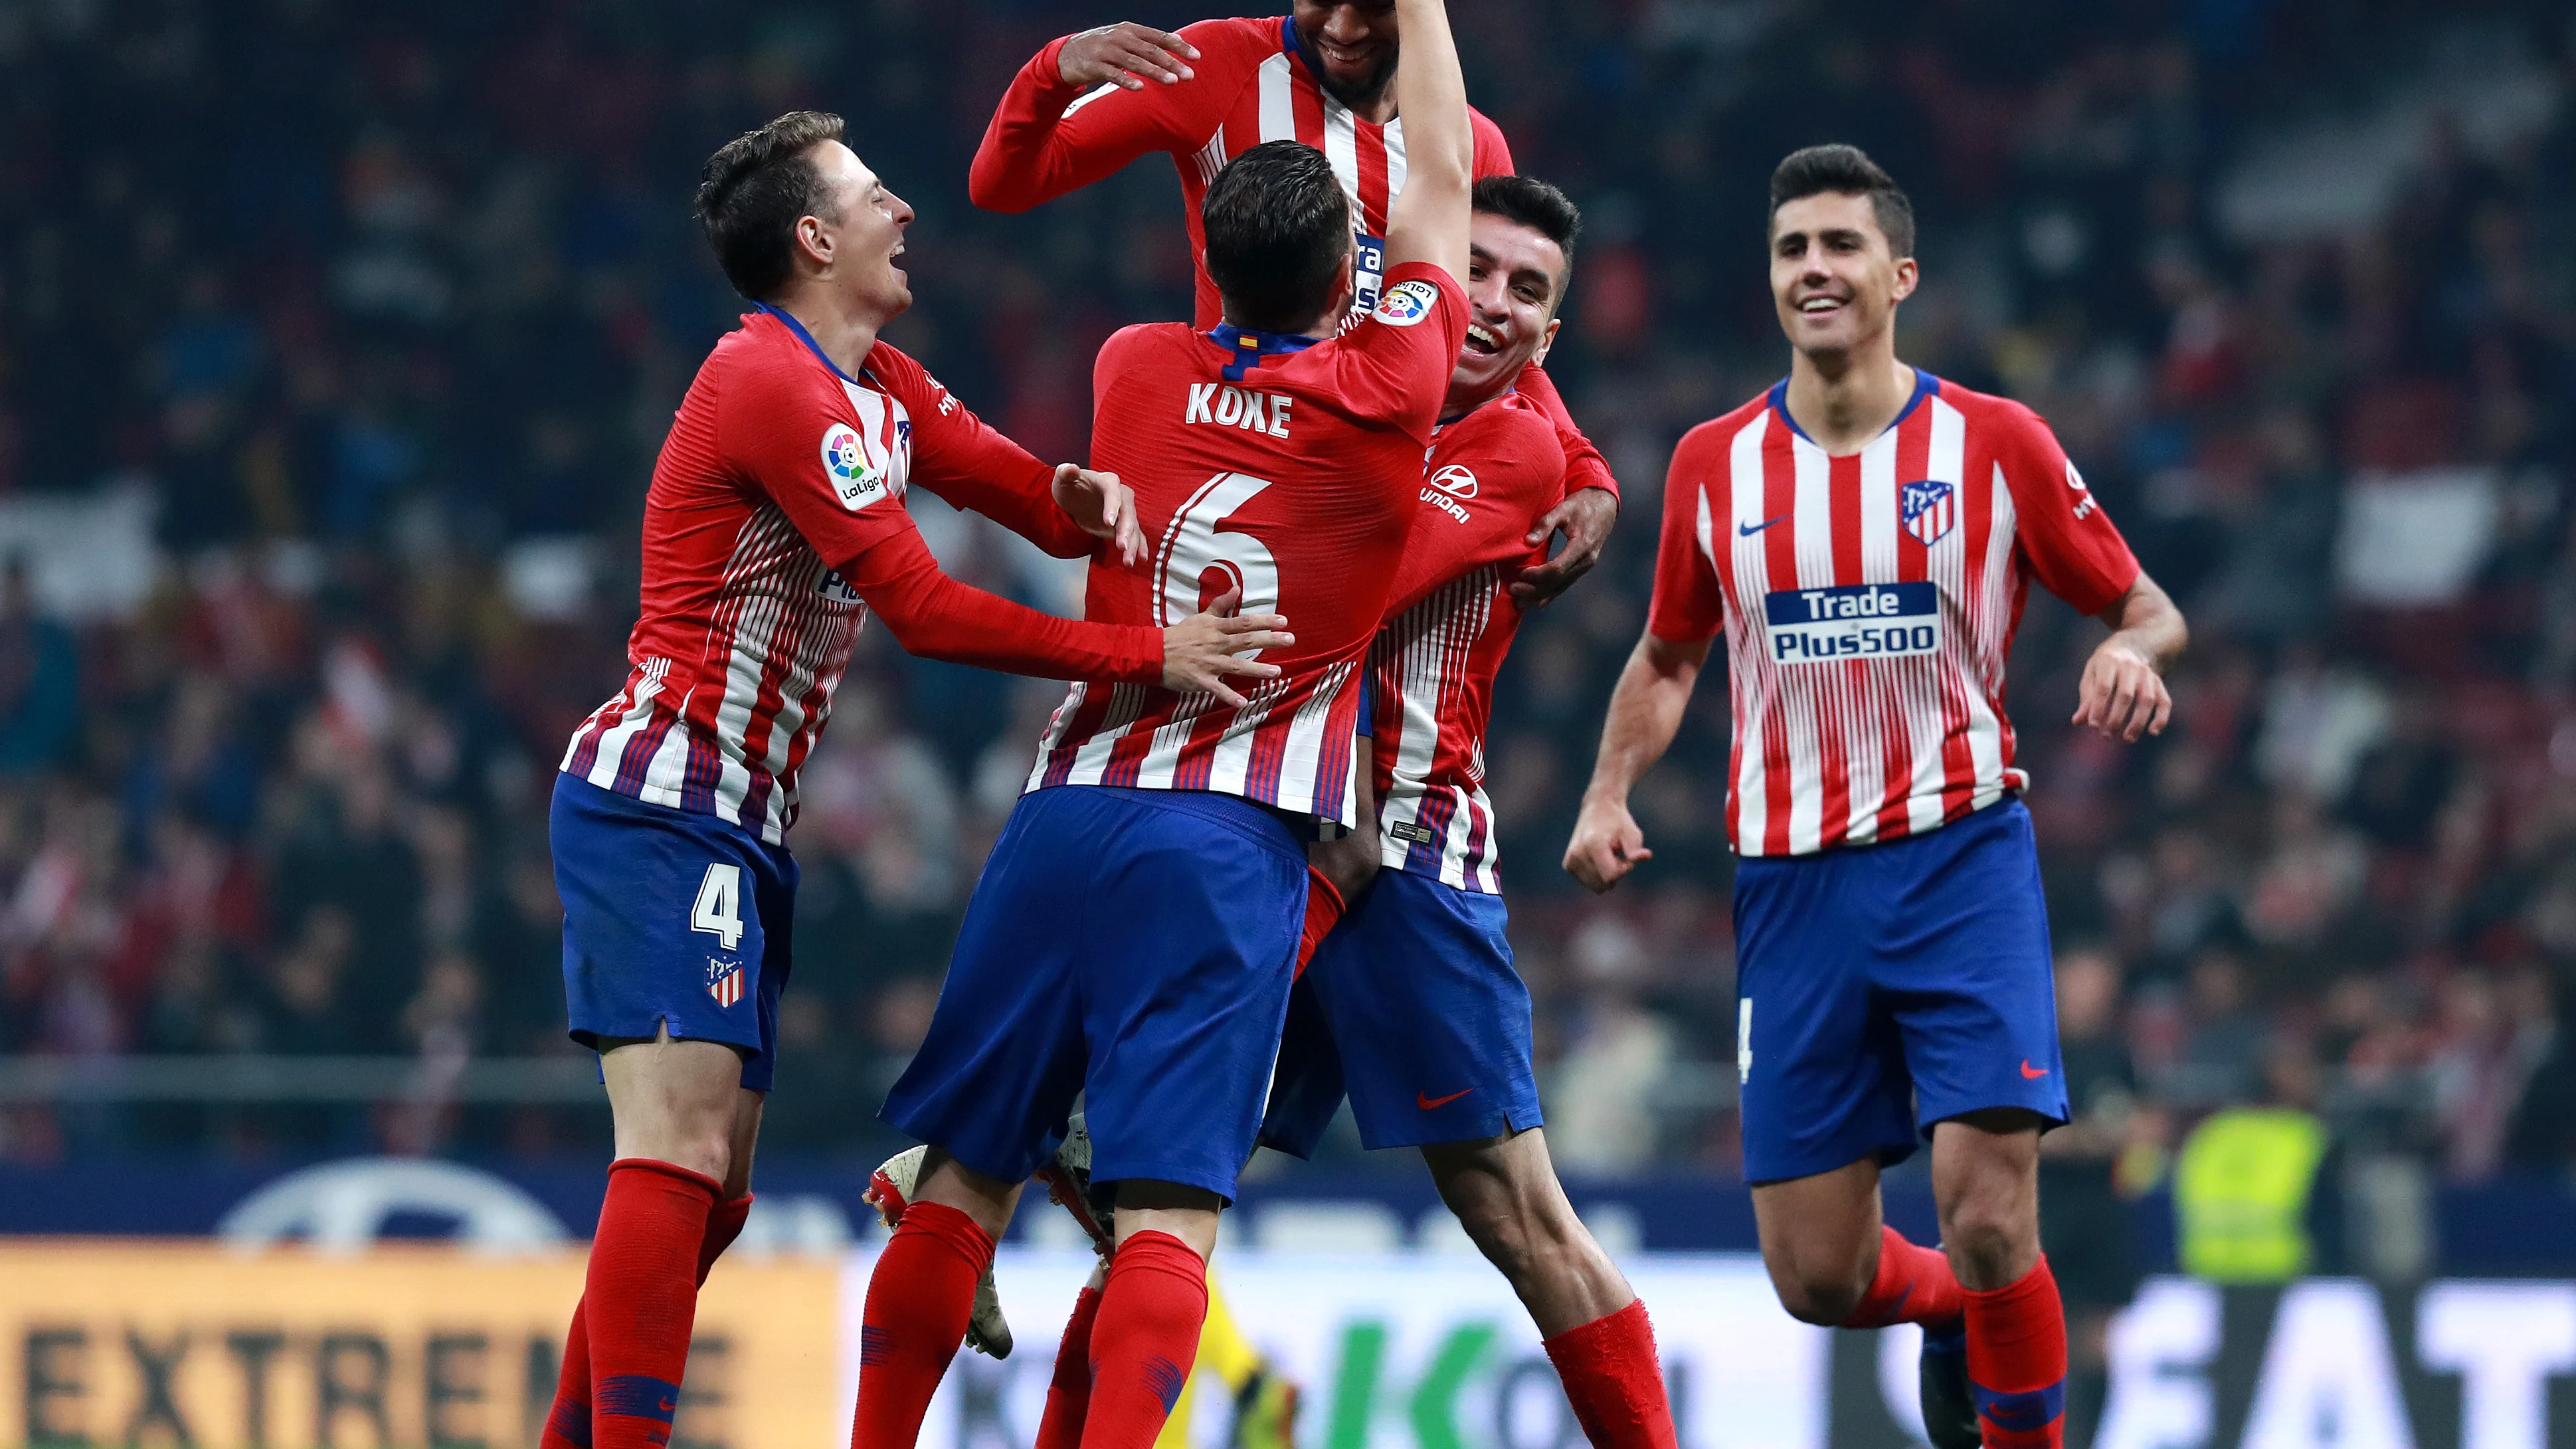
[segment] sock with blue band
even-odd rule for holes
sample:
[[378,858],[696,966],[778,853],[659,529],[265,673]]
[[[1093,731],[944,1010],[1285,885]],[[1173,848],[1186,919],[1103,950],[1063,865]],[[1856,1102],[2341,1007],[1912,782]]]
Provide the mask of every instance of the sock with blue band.
[[2001,1290],[1964,1292],[1967,1365],[1987,1449],[2061,1449],[2068,1354],[2065,1318],[2057,1287],[2044,1255],[2024,1277]]

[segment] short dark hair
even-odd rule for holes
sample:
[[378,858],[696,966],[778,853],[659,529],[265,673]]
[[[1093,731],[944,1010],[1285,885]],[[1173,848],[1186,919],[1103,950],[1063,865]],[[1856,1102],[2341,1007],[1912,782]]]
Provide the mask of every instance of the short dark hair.
[[1490,214],[1533,229],[1557,245],[1564,258],[1568,275],[1559,279],[1559,294],[1570,279],[1571,264],[1583,224],[1579,208],[1560,188],[1537,178],[1514,175],[1488,175],[1473,182],[1471,208],[1476,212]]
[[1295,141],[1258,143],[1235,157],[1210,184],[1202,208],[1207,270],[1237,325],[1260,331],[1284,331],[1307,325],[1329,304],[1334,289],[1347,274],[1351,238],[1349,202],[1324,151]]
[[729,282],[746,300],[767,301],[782,288],[792,273],[791,242],[797,221],[815,213],[823,188],[810,154],[815,146],[844,138],[844,119],[828,112],[795,110],[720,146],[703,166],[694,210]]
[[1790,201],[1825,193],[1866,196],[1871,202],[1875,219],[1896,258],[1911,257],[1915,243],[1915,222],[1910,200],[1889,174],[1858,147],[1837,143],[1805,147],[1786,156],[1773,172],[1769,189],[1770,216]]

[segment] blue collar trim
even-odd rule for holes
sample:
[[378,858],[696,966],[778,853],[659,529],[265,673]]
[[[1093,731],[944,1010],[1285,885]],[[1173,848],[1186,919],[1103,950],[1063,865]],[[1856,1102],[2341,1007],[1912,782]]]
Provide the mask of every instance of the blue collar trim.
[[794,317],[782,309],[766,303],[754,303],[757,310],[777,319],[832,372],[846,382],[854,383],[859,380],[843,372],[823,350],[805,327]]
[[[1903,423],[1925,398],[1939,394],[1941,381],[1926,369],[1917,366],[1915,387],[1906,404],[1883,432],[1892,431]],[[1789,380],[1785,377],[1771,387],[1767,395],[1768,405],[1798,438],[1813,443],[1788,410],[1786,403],[1786,391]]]
[[1316,345],[1320,339],[1304,335],[1246,330],[1227,324],[1221,324],[1204,334],[1217,345],[1227,350],[1233,358],[1223,369],[1226,381],[1241,382],[1249,368],[1257,367],[1270,358],[1296,353]]

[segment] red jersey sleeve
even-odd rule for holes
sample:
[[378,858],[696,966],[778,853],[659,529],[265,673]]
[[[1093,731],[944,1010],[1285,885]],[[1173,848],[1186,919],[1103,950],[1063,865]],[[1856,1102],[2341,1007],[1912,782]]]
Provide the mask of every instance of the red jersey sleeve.
[[1204,144],[1262,60],[1278,49],[1277,20],[1222,19],[1197,22],[1177,32],[1200,51],[1192,79],[1170,84],[1152,80],[1133,92],[1109,83],[1086,93],[1062,80],[1057,58],[1071,36],[1052,41],[1017,73],[996,110],[971,165],[967,186],[974,204],[989,210],[1016,214],[1107,177],[1139,157],[1156,152],[1194,151]]
[[945,576],[917,531],[908,527],[855,558],[844,569],[846,579],[909,654],[1011,673],[1062,680],[1102,680],[1149,685],[1161,684],[1163,656],[1162,631],[1149,627],[1087,622],[1048,615]]
[[1726,476],[1727,436],[1712,422],[1691,430],[1676,446],[1666,481],[1648,632],[1663,640],[1695,642],[1714,638],[1724,625],[1724,591],[1706,549],[1713,525],[1707,489],[1711,480]]
[[912,422],[912,481],[951,503],[995,520],[1059,558],[1088,557],[1096,540],[1081,530],[1053,499],[1052,468],[985,423],[913,359],[887,343],[878,342],[867,359],[867,370],[904,404]]
[[1473,150],[1470,178],[1479,179],[1487,176],[1516,174],[1516,167],[1507,141],[1499,127],[1481,112],[1470,107],[1470,115]]
[[1552,380],[1538,363],[1527,364],[1515,384],[1516,390],[1536,404],[1554,426],[1566,460],[1563,494],[1570,494],[1584,488],[1600,488],[1619,498],[1619,485],[1603,456],[1573,421]]
[[2006,403],[1998,412],[1996,462],[2012,495],[2016,524],[2016,546],[2032,575],[2048,590],[2086,615],[2098,614],[2119,600],[2137,579],[2141,569],[2128,545],[2042,419],[2019,403]]
[[1468,322],[1464,292],[1444,268],[1429,262],[1408,262],[1388,271],[1378,306],[1340,336],[1321,346],[1332,349],[1331,407],[1356,421],[1398,428],[1429,445]]
[[1473,415],[1456,423],[1433,450],[1419,508],[1412,523],[1386,612],[1392,618],[1446,583],[1485,565],[1521,560],[1537,552],[1526,541],[1527,530],[1564,495],[1565,456],[1553,427],[1538,411],[1497,402],[1486,405],[1497,412],[1489,419]]
[[835,566],[894,534],[912,532],[914,527],[884,471],[863,462],[855,471],[833,472],[835,460],[868,457],[857,437],[859,418],[836,382],[826,385],[822,373],[799,355],[792,363],[773,353],[744,348],[716,383],[715,418],[716,450],[727,465],[775,503],[814,552]]

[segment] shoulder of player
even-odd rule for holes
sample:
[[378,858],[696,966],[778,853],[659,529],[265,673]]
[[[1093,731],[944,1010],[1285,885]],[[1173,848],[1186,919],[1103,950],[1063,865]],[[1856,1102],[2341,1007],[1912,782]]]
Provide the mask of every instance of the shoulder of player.
[[1677,463],[1686,458],[1696,459],[1704,455],[1724,456],[1740,431],[1769,407],[1768,391],[1757,395],[1724,414],[1701,423],[1688,430],[1675,445],[1674,455]]
[[2016,452],[2035,444],[2054,452],[2059,446],[2052,429],[2035,410],[2013,398],[1980,392],[1944,379],[1939,380],[1937,396],[1961,414],[1970,438],[1994,453]]
[[1536,404],[1514,391],[1496,399],[1461,418],[1444,430],[1434,453],[1440,456],[1452,448],[1501,460],[1527,460],[1544,465],[1552,460],[1561,475],[1565,449],[1555,424]]
[[719,404],[727,408],[748,406],[767,411],[788,405],[812,404],[837,413],[843,398],[839,379],[802,341],[775,320],[758,313],[747,315],[742,326],[720,339],[701,369],[701,378],[715,388]]
[[1156,360],[1169,356],[1185,355],[1197,336],[1189,324],[1176,322],[1135,323],[1118,329],[1102,345],[1097,355],[1099,367],[1108,367],[1114,359],[1121,365]]
[[1192,63],[1194,71],[1203,77],[1256,67],[1283,51],[1282,16],[1210,18],[1183,26],[1177,32],[1201,52],[1200,59]]

